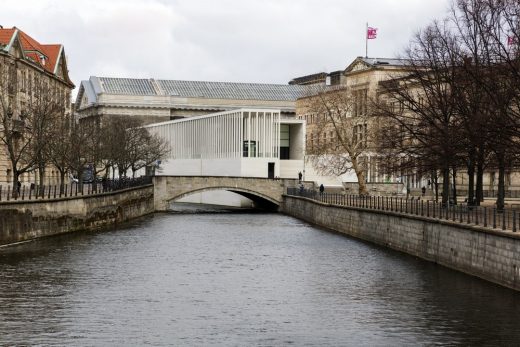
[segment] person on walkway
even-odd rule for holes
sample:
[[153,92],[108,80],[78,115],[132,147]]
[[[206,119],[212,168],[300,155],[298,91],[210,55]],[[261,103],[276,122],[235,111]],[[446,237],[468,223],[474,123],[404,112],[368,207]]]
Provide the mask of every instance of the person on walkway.
[[324,191],[324,187],[322,183],[319,188],[320,194],[321,195],[322,195]]
[[20,194],[21,184],[21,183],[18,179],[17,184],[17,193]]
[[422,193],[423,198],[424,197],[426,192],[426,189],[424,185],[421,189]]
[[299,172],[298,174],[299,182],[303,181],[302,180],[302,172]]

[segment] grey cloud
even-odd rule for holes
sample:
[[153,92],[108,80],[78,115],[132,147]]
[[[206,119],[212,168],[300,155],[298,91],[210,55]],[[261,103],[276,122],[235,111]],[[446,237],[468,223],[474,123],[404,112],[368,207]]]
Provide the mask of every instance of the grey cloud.
[[369,56],[393,57],[402,50],[415,30],[427,24],[434,18],[443,16],[450,0],[374,0],[370,1],[332,0],[136,0],[29,0],[25,1],[3,0],[0,23],[6,27],[16,25],[39,41],[46,43],[64,43],[68,57],[71,76],[76,84],[92,75],[122,77],[148,77],[178,79],[287,83],[291,78],[320,71],[331,71],[345,68],[356,56],[364,55],[365,47],[364,33],[366,21],[379,28],[378,39],[369,41]]

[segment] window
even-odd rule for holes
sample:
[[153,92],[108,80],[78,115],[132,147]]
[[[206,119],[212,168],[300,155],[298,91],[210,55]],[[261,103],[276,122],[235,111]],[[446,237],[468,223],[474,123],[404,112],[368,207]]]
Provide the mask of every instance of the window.
[[361,90],[357,90],[353,92],[354,104],[353,111],[353,115],[355,116],[359,116],[366,115],[367,111],[367,101],[368,91],[367,89],[363,89]]
[[364,147],[368,146],[367,145],[367,125],[366,123],[364,124],[359,124],[354,126],[353,129],[353,141],[356,146],[359,144],[360,145]]
[[281,124],[280,127],[280,159],[282,160],[286,160],[290,159],[290,126],[287,124]]
[[249,141],[245,140],[244,142],[243,140],[243,157],[257,157],[257,150],[256,141]]

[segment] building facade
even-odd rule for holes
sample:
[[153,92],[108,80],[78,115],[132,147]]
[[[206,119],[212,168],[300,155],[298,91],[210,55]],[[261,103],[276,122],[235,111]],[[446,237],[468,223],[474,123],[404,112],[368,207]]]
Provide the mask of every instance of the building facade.
[[[345,117],[337,127],[341,127],[353,150],[357,152],[361,151],[360,163],[364,166],[366,183],[373,184],[395,182],[396,178],[387,176],[378,168],[377,154],[373,149],[373,143],[378,127],[378,122],[372,102],[376,99],[379,85],[381,81],[399,77],[406,73],[406,65],[404,60],[392,59],[358,57],[340,73],[336,71],[327,76],[328,82],[323,84],[323,77],[317,84],[322,86],[318,93],[299,98],[296,103],[296,112],[297,118],[306,121],[306,147],[309,154],[305,164],[306,179],[331,186],[342,186],[346,183],[357,182],[357,178],[352,169],[340,175],[323,175],[322,170],[313,163],[313,154],[321,149],[331,147],[338,139],[337,132],[331,122],[324,118],[326,113],[330,111],[331,107],[336,109],[335,113],[344,113]],[[302,78],[291,81],[298,81]]]
[[278,177],[285,178],[298,178],[298,172],[303,170],[305,124],[301,120],[281,118],[279,110],[267,109],[239,109],[209,115],[153,124],[144,127],[152,134],[156,134],[167,141],[170,146],[169,155],[161,161],[160,170],[155,175],[224,176],[272,178]]
[[[346,120],[342,126],[349,129],[347,137],[362,145],[362,161],[369,194],[412,194],[421,195],[423,186],[427,195],[434,195],[434,180],[431,173],[419,172],[420,168],[406,168],[389,173],[381,161],[381,155],[375,142],[382,135],[379,131],[383,125],[388,124],[376,103],[382,102],[386,93],[406,79],[410,72],[406,60],[357,57],[342,73],[340,78],[335,77],[335,81],[340,81],[333,85],[331,75],[316,74],[294,79],[290,82],[321,86],[319,94],[306,96],[297,100],[296,107],[297,118],[307,121],[306,139],[307,157],[305,168],[306,179],[318,182],[320,180],[329,185],[343,186],[353,193],[357,192],[357,178],[352,171],[333,177],[325,177],[315,170],[312,160],[315,149],[325,147],[338,141],[336,132],[331,124],[319,118],[324,114],[315,105],[324,104],[327,100],[335,98],[346,100],[342,105]],[[498,189],[498,170],[489,164],[483,174],[483,197],[496,197]],[[520,198],[520,175],[515,167],[511,167],[505,174],[505,198]],[[456,169],[456,191],[459,196],[467,196],[468,192],[467,184],[469,180],[465,166]],[[418,85],[405,85],[408,95],[422,105],[427,101]],[[404,107],[394,100],[386,107]],[[450,181],[450,192],[454,191],[453,187],[454,183]],[[409,117],[413,119],[413,113],[408,109]],[[400,161],[398,155],[393,159]],[[442,178],[436,178],[441,182]]]
[[[235,110],[147,125],[145,127],[149,132],[162,138],[169,144],[169,152],[156,169],[154,175],[250,177],[261,178],[298,178],[298,174],[303,171],[305,122],[301,120],[282,118],[280,110],[270,109],[249,109]],[[251,206],[251,200],[223,190],[193,194],[180,200],[184,202],[246,207]]]
[[190,81],[120,78],[99,77],[91,76],[88,81],[82,81],[76,99],[76,114],[80,122],[99,121],[112,115],[133,117],[141,119],[144,124],[148,124],[173,120],[242,108],[271,108],[279,110],[282,118],[295,117],[295,99],[309,94],[315,87],[311,86],[246,83]]
[[[67,61],[63,45],[59,44],[41,44],[26,33],[15,27],[7,29],[0,26],[0,95],[1,101],[0,118],[9,122],[17,122],[20,126],[20,131],[14,135],[24,137],[24,130],[27,126],[23,118],[34,109],[34,104],[42,100],[41,93],[46,93],[47,100],[51,100],[55,104],[59,106],[59,113],[63,116],[69,115],[71,111],[71,92],[74,86],[68,75]],[[12,183],[13,169],[9,160],[6,144],[0,144],[0,185],[7,185]],[[49,167],[46,171],[46,184],[55,184],[58,177],[58,172]],[[23,183],[36,181],[35,172],[26,172],[18,179]],[[2,122],[0,131],[5,135],[5,123]]]

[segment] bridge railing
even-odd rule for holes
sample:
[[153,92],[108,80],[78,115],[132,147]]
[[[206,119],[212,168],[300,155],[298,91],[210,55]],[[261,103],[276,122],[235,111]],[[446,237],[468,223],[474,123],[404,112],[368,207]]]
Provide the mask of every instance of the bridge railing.
[[469,206],[466,204],[449,205],[438,202],[428,200],[424,200],[419,197],[406,199],[399,197],[346,195],[342,194],[320,192],[312,190],[297,188],[287,188],[287,195],[292,196],[299,196],[330,204],[342,206],[353,207],[370,210],[385,211],[450,221],[462,224],[474,225],[488,228],[505,230],[516,232],[520,225],[520,210],[509,207],[499,211],[496,207],[478,206]]
[[97,182],[80,184],[78,183],[71,183],[63,185],[49,185],[39,186],[34,184],[26,185],[21,185],[14,193],[11,185],[4,186],[0,185],[0,202],[13,201],[23,201],[36,200],[95,195],[135,187],[152,184],[152,177],[148,176],[143,176],[136,178],[128,178],[109,180],[102,180]]

